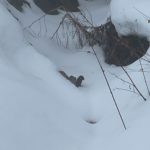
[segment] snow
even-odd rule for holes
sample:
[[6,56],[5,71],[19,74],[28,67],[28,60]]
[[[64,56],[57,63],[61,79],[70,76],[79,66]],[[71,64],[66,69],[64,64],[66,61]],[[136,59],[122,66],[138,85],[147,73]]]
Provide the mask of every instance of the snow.
[[128,0],[124,1],[118,0],[112,0],[111,3],[111,16],[112,20],[116,27],[118,32],[125,35],[131,33],[135,34],[139,34],[145,36],[149,38],[150,36],[150,26],[148,21],[149,19],[150,10],[148,8],[149,4],[150,6],[150,1],[148,0],[142,0],[144,1],[136,0]]
[[[0,9],[0,102],[0,150],[69,150],[125,150],[143,150],[150,150],[150,145],[148,141],[150,137],[149,130],[150,121],[149,117],[150,111],[149,95],[145,84],[139,61],[137,61],[131,65],[125,68],[131,76],[133,80],[143,95],[147,98],[146,102],[141,98],[135,89],[126,82],[131,82],[121,68],[105,64],[102,51],[98,46],[93,47],[101,61],[120,110],[127,127],[125,132],[101,70],[91,48],[88,45],[81,49],[77,49],[72,45],[67,49],[61,45],[58,45],[56,39],[50,40],[50,38],[57,28],[63,15],[63,13],[58,16],[52,16],[48,15],[29,28],[25,28],[44,14],[31,2],[32,9],[25,7],[23,13],[19,12],[3,0],[1,0]],[[148,0],[141,1],[137,0],[128,1],[116,0],[112,0],[109,12],[109,5],[104,1],[95,0],[91,1],[80,0],[81,8],[84,9],[89,8],[93,17],[93,23],[99,25],[105,21],[110,12],[117,29],[120,34],[127,34],[133,32],[149,37],[149,25],[144,17],[134,9],[134,7],[146,14],[150,13],[148,8],[149,2]],[[73,75],[77,76],[82,75],[85,77],[82,87],[77,88],[58,73],[58,70],[63,70],[69,75]],[[150,82],[149,75],[149,63],[141,60],[145,71],[145,75],[148,83]],[[97,122],[94,124],[88,124],[89,121]],[[19,22],[12,16],[12,14],[18,18]],[[137,30],[137,21],[139,30]],[[11,13],[7,9],[11,10]]]

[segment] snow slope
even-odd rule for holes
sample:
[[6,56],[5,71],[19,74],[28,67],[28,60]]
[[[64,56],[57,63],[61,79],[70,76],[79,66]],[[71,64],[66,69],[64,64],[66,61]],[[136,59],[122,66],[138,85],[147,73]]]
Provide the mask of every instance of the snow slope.
[[[0,140],[0,149],[12,149],[16,150],[23,149],[53,149],[54,146],[56,149],[65,148],[72,145],[71,141],[76,141],[78,138],[77,130],[78,132],[79,130],[81,135],[86,136],[84,133],[86,128],[86,124],[84,128],[81,124],[85,124],[79,116],[78,112],[80,112],[80,107],[78,107],[78,111],[74,107],[79,104],[75,101],[72,103],[69,102],[71,98],[77,99],[82,101],[82,95],[71,85],[62,80],[62,77],[56,73],[56,69],[52,62],[36,52],[36,50],[25,42],[21,29],[17,22],[7,11],[1,4],[0,6],[0,14],[1,22],[0,24],[1,28],[0,32],[1,38],[0,37],[1,53],[1,75],[0,79],[1,81],[0,92],[1,98],[0,105],[1,103],[0,117],[1,121],[0,128],[1,133]],[[73,91],[72,94],[68,93],[68,90]],[[73,131],[75,136],[71,136]],[[62,143],[61,145],[57,144],[57,142]],[[68,125],[68,129],[64,128]],[[79,137],[79,139],[85,139],[80,137]],[[70,142],[68,143],[69,138]],[[78,147],[78,141],[77,144]]]
[[[0,150],[53,150],[96,150],[100,149],[105,150],[122,150],[126,149],[139,150],[149,150],[150,146],[148,140],[150,138],[149,129],[150,119],[149,121],[150,110],[149,112],[150,105],[149,101],[145,102],[134,89],[133,87],[119,79],[129,81],[122,69],[114,66],[110,66],[104,63],[103,53],[99,47],[95,47],[96,52],[101,60],[112,89],[128,129],[125,131],[118,115],[102,73],[99,67],[91,48],[87,46],[82,49],[77,49],[72,45],[69,50],[58,44],[55,39],[50,40],[51,36],[57,28],[63,15],[55,16],[48,16],[36,23],[30,28],[26,28],[35,20],[44,14],[31,2],[32,9],[24,8],[24,12],[20,13],[4,1],[1,1],[0,8],[0,83],[0,134]],[[80,1],[82,10],[88,8],[92,13],[94,24],[100,24],[105,21],[109,13],[109,6],[102,2],[97,0],[93,1],[85,1]],[[139,60],[126,68],[132,77],[134,81],[144,96],[149,100],[149,96],[145,85],[139,62]],[[83,87],[77,88],[69,82],[64,79],[57,71],[62,69],[70,75],[84,75]],[[111,4],[111,12],[116,25],[124,21],[116,18],[121,18],[121,13],[115,12],[115,7],[120,8],[118,11],[123,9],[119,0],[113,0]],[[142,61],[145,71],[146,78],[148,83],[150,82],[149,75],[149,63]],[[19,19],[19,23],[11,14],[11,13]],[[90,124],[86,121],[92,121],[97,124]],[[142,3],[143,9],[147,3]],[[11,12],[10,14],[6,8],[10,8]],[[146,27],[142,26],[141,33]],[[135,4],[134,0],[131,4]],[[120,30],[117,28],[120,32],[125,30]],[[99,9],[100,4],[102,9]],[[134,23],[134,20],[129,21]]]

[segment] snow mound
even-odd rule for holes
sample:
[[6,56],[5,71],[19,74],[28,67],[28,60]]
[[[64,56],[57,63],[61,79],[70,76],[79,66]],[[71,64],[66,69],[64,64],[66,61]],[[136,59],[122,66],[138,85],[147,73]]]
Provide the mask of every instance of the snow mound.
[[144,1],[138,0],[123,0],[125,1],[119,0],[112,0],[111,3],[111,18],[113,22],[114,23],[116,28],[119,33],[124,35],[131,34],[138,34],[143,35],[149,38],[150,38],[150,25],[148,21],[150,16],[149,17],[150,11],[149,7],[150,5],[150,1],[148,0],[142,0]]

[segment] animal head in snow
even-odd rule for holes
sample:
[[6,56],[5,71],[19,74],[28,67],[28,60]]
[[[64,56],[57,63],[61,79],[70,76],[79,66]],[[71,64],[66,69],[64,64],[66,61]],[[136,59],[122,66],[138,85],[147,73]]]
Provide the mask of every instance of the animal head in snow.
[[76,87],[80,87],[82,83],[82,82],[84,79],[85,78],[81,75],[77,78],[76,83]]
[[62,76],[68,80],[77,87],[80,87],[82,83],[82,82],[84,79],[85,78],[81,75],[77,78],[74,76],[73,75],[69,76],[63,71],[61,69],[59,72]]

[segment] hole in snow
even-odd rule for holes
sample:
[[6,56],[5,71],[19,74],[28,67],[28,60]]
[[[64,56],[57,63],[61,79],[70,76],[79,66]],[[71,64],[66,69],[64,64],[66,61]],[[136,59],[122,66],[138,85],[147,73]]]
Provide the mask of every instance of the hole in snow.
[[94,120],[90,119],[85,121],[90,124],[95,124],[99,121],[92,119]]

